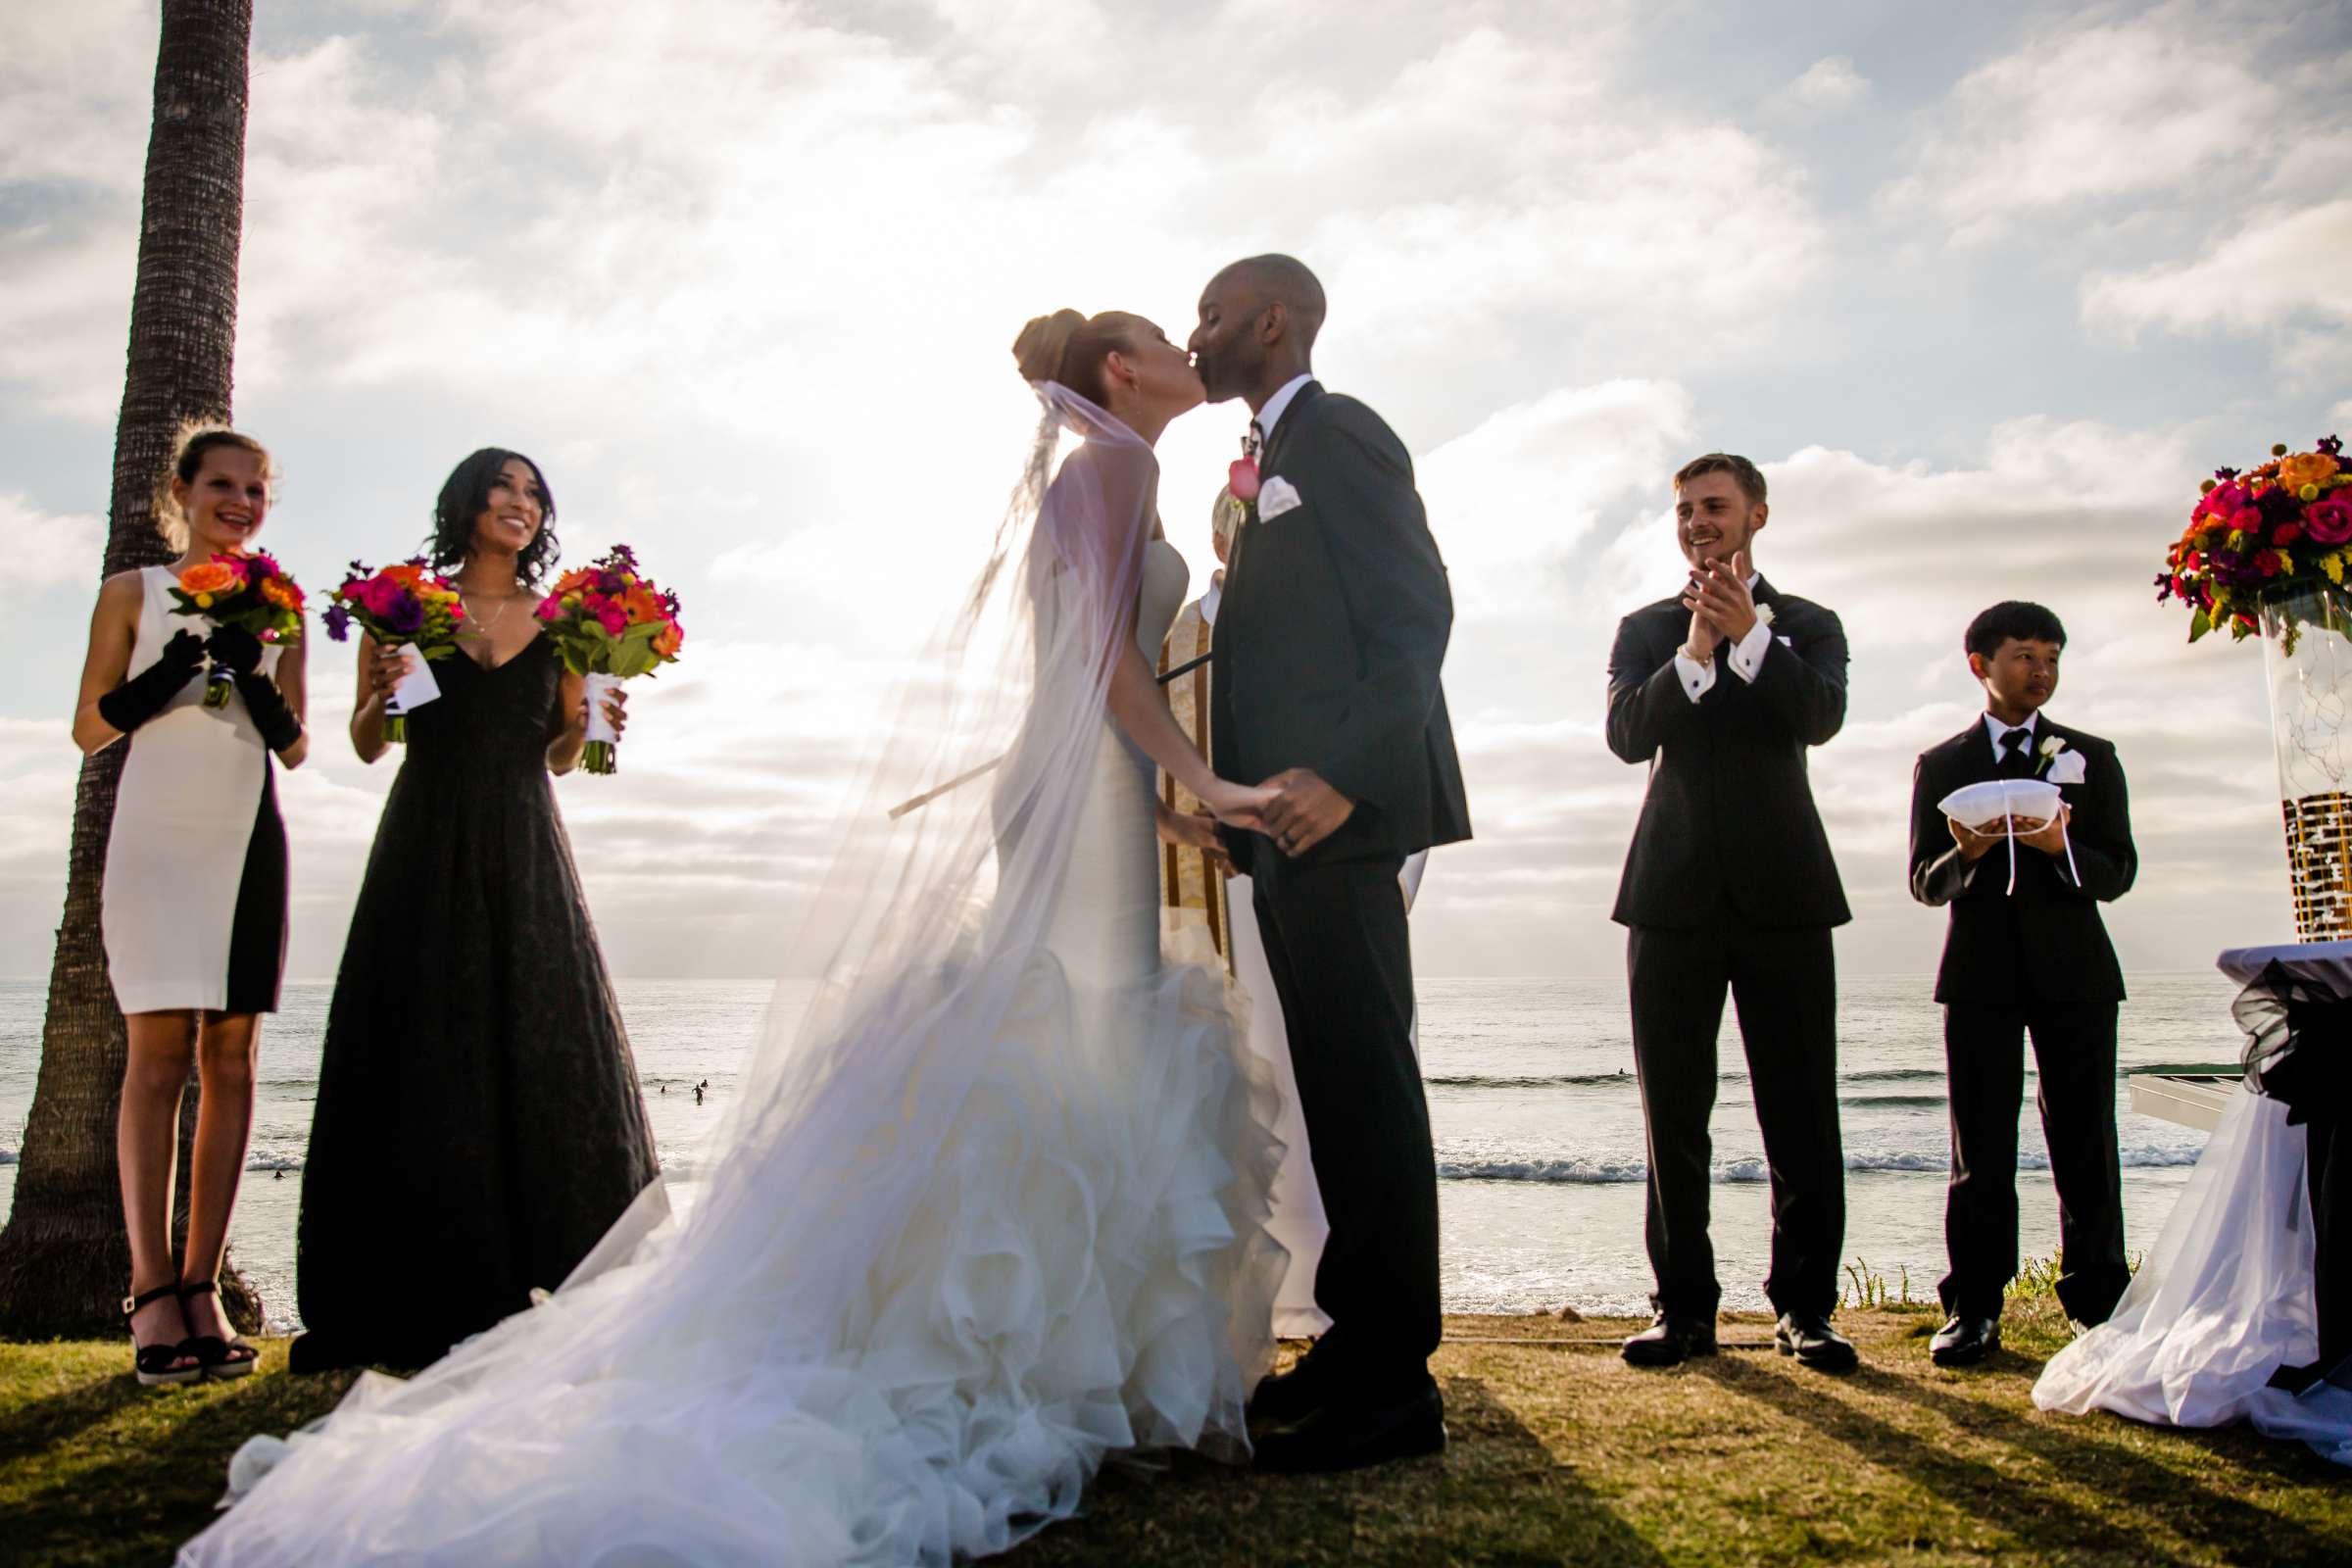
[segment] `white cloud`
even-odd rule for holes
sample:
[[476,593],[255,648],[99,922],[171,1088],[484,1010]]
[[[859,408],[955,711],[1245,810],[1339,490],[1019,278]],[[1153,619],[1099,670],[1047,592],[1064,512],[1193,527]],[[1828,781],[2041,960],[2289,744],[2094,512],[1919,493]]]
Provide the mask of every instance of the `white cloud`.
[[2103,6],[2083,15],[2062,15],[2028,31],[2012,51],[1967,73],[1920,132],[1913,168],[1886,192],[1892,205],[1925,207],[1941,215],[1960,238],[1981,241],[1998,236],[2013,220],[2077,224],[2197,179],[2218,179],[2242,186],[2318,128],[2343,122],[2348,113],[2334,103],[2342,60],[2313,53],[2298,35],[2307,21],[2273,10],[2174,1],[2135,16]]
[[1774,95],[1766,107],[1774,113],[1783,115],[1831,116],[1858,105],[1870,95],[1871,84],[1848,56],[1838,55],[1822,58]]
[[2352,199],[2338,199],[2308,206],[2258,212],[2218,239],[2199,260],[2094,277],[2084,288],[2083,311],[2086,320],[2131,334],[2148,325],[2184,332],[2272,329],[2290,334],[2298,322],[2321,329],[2305,347],[2316,353],[2331,353],[2344,345],[2343,331],[2352,321]]
[[93,515],[53,515],[43,511],[22,492],[0,490],[0,536],[10,540],[11,578],[20,585],[41,588],[70,585],[86,590],[95,586],[95,566],[101,558],[105,525]]

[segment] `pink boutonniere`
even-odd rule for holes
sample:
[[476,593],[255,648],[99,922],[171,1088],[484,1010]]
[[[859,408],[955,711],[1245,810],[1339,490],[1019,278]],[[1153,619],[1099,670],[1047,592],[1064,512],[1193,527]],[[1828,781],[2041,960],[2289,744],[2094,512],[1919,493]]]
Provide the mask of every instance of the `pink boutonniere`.
[[1257,466],[1253,457],[1245,456],[1229,466],[1227,487],[1236,500],[1246,505],[1254,502],[1258,495],[1260,486]]

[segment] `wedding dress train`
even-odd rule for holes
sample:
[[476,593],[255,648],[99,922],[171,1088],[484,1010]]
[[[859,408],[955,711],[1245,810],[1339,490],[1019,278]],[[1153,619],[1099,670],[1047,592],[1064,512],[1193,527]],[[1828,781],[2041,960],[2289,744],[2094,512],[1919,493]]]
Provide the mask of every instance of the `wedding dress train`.
[[1218,969],[1160,961],[1150,762],[1106,719],[1107,639],[1130,635],[1154,652],[1183,595],[1183,562],[1150,534],[1156,468],[1146,446],[1085,401],[1049,384],[1040,395],[1086,443],[1046,490],[1047,439],[1033,458],[1019,571],[984,572],[965,630],[1004,612],[1017,629],[1002,687],[965,679],[927,688],[920,719],[903,718],[907,777],[990,776],[895,825],[889,852],[853,845],[842,959],[805,1023],[755,1055],[698,1201],[673,1217],[657,1186],[564,1287],[406,1383],[368,1374],[330,1417],[287,1441],[255,1440],[232,1466],[233,1507],[181,1551],[182,1564],[900,1564],[988,1554],[1075,1510],[1084,1484],[1108,1454],[1168,1446],[1246,1454],[1243,1403],[1271,1353],[1270,1312],[1282,1255],[1262,1230],[1273,1167],[1272,1090],[1242,1046],[1246,1020]]

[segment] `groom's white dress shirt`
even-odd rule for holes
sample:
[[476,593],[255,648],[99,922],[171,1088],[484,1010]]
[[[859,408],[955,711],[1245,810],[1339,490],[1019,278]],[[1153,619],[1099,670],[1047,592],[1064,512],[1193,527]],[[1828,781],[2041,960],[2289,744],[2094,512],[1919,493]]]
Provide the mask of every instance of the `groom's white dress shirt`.
[[1260,433],[1261,440],[1269,442],[1283,416],[1300,388],[1313,378],[1311,373],[1301,373],[1289,380],[1271,396],[1257,413],[1252,421]]
[[[1735,672],[1744,681],[1753,684],[1773,636],[1768,623],[1760,613],[1749,633],[1730,648],[1727,656]],[[1694,704],[1700,701],[1713,686],[1715,679],[1715,662],[1698,663],[1678,647],[1674,660],[1686,695]],[[1760,578],[1760,573],[1750,573],[1745,580],[1751,596]]]

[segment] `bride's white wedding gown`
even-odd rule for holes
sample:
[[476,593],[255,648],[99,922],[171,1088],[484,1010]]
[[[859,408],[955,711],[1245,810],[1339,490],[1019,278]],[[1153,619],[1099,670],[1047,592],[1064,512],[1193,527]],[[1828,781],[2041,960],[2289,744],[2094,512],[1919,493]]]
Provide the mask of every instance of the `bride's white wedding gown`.
[[[257,1441],[231,1473],[235,1506],[181,1553],[193,1564],[896,1564],[988,1553],[1075,1509],[1083,1485],[1109,1453],[1165,1446],[1246,1453],[1242,1405],[1271,1351],[1270,1312],[1282,1256],[1261,1229],[1273,1168],[1272,1091],[1243,1047],[1244,1022],[1218,970],[1160,961],[1152,765],[1105,717],[1076,807],[1060,892],[1015,976],[973,975],[1001,958],[985,909],[952,950],[852,991],[841,1029],[872,1048],[771,1087],[775,1108],[750,1111],[687,1215],[667,1217],[658,1189],[563,1289],[407,1384],[369,1374],[326,1421],[285,1443]],[[1134,634],[1154,654],[1185,593],[1183,559],[1156,539],[1144,547]],[[419,1288],[415,1268],[387,1259],[386,1289]]]

